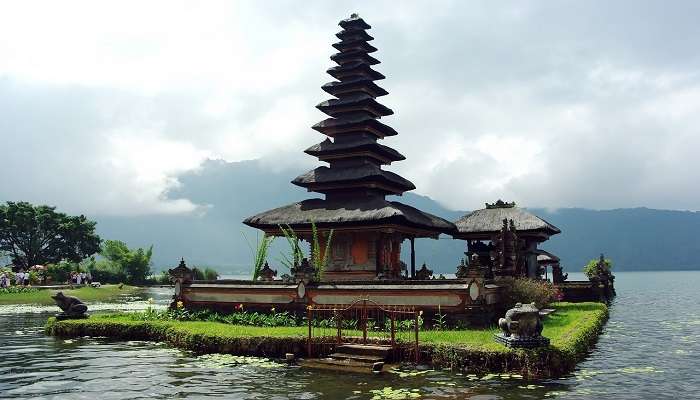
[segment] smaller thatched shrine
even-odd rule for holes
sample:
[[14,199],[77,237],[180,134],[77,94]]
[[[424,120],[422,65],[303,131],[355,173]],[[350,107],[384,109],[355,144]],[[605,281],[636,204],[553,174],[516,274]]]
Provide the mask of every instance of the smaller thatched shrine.
[[557,227],[524,209],[517,207],[515,203],[499,200],[492,204],[486,203],[486,207],[469,213],[455,222],[457,232],[452,234],[453,238],[467,240],[467,255],[477,254],[481,264],[489,267],[495,276],[506,276],[540,278],[542,272],[537,257],[542,254],[542,250],[538,249],[538,245],[547,240],[552,236],[561,232]]

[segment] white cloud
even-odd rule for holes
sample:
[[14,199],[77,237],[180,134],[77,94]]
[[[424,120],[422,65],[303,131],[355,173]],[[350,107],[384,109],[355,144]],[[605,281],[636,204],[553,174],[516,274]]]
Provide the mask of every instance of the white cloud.
[[[690,1],[663,7],[664,19],[655,4],[587,2],[575,6],[521,1],[508,3],[446,1],[401,3],[364,1],[347,6],[322,2],[277,1],[272,3],[240,2],[28,2],[3,3],[0,7],[0,139],[10,152],[5,157],[0,198],[53,203],[75,211],[108,214],[187,213],[201,207],[187,199],[170,199],[167,192],[177,186],[180,173],[196,169],[207,156],[234,161],[261,157],[270,168],[304,168],[314,161],[301,151],[324,138],[309,127],[325,117],[312,107],[326,97],[319,86],[332,78],[323,73],[329,67],[337,21],[357,10],[373,26],[379,69],[388,79],[379,83],[392,94],[380,100],[397,112],[385,121],[399,131],[399,136],[384,141],[409,158],[390,167],[415,182],[419,191],[455,208],[468,209],[499,198],[534,206],[698,208],[696,148],[700,148],[700,81],[695,53],[700,35]],[[629,7],[635,7],[635,18],[630,18]]]

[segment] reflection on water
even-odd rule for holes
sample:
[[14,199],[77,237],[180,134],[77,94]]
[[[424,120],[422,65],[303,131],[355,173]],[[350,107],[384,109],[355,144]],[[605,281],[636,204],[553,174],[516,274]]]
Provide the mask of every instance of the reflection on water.
[[[26,307],[0,306],[0,349],[3,361],[0,365],[0,398],[79,398],[120,399],[156,398],[323,399],[466,399],[600,398],[604,399],[663,398],[697,398],[700,387],[696,358],[700,352],[700,310],[696,309],[700,298],[700,272],[675,272],[671,273],[618,273],[618,297],[611,311],[611,318],[595,350],[573,375],[564,379],[528,382],[511,375],[492,375],[480,376],[440,371],[389,373],[377,376],[308,371],[256,358],[212,355],[198,356],[154,342],[116,342],[101,338],[56,339],[42,335],[44,322],[56,309],[51,307]],[[166,305],[171,292],[167,289],[149,289],[127,304],[93,304],[90,309],[142,309],[148,306],[146,299],[152,296],[160,306]]]

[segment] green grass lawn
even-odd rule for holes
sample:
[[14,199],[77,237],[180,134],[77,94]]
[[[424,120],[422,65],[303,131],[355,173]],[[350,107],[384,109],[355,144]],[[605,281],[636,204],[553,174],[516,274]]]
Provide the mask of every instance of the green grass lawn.
[[[134,292],[138,288],[133,286],[124,285],[121,290],[117,285],[103,285],[99,288],[85,287],[74,289],[65,289],[61,290],[64,294],[77,297],[83,301],[104,301],[112,299],[122,294],[126,294]],[[50,296],[59,290],[42,289],[37,291],[22,293],[6,293],[0,294],[0,305],[17,304],[48,305],[56,304]]]
[[[154,331],[168,331],[185,336],[207,337],[225,339],[256,337],[267,337],[282,338],[286,337],[305,338],[308,332],[307,327],[266,327],[234,325],[217,322],[189,321],[139,321],[127,313],[94,315],[88,320],[63,321],[59,324],[75,324],[74,329],[83,326],[89,329],[89,325],[131,328],[140,328],[152,327]],[[607,307],[601,303],[557,303],[551,306],[558,311],[545,318],[543,335],[550,338],[552,346],[566,352],[579,350],[580,342],[588,339],[590,335],[597,334],[597,329],[607,316]],[[485,351],[505,352],[512,351],[494,341],[493,336],[499,329],[495,328],[477,329],[432,331],[420,331],[419,336],[420,344],[448,344],[463,348]],[[351,336],[362,335],[358,332],[346,331],[345,334]]]

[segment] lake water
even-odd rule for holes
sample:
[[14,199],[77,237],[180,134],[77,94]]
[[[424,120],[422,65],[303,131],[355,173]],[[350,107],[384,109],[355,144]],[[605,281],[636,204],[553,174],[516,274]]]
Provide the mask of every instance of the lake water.
[[[226,356],[197,356],[156,342],[116,342],[101,338],[57,339],[43,335],[43,326],[48,316],[55,312],[53,307],[0,306],[0,398],[25,399],[55,398],[68,399],[212,398],[255,399],[394,399],[419,395],[421,399],[538,399],[543,398],[596,399],[700,399],[700,272],[623,272],[617,274],[616,284],[618,296],[611,308],[611,317],[595,349],[571,376],[562,379],[528,382],[511,378],[480,379],[447,371],[427,371],[413,377],[389,373],[378,376],[310,371],[255,359]],[[153,296],[160,305],[166,304],[170,294],[168,289],[152,289],[135,299],[128,299],[128,305],[108,304],[95,305],[92,309],[137,309],[147,307],[146,298]]]

